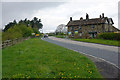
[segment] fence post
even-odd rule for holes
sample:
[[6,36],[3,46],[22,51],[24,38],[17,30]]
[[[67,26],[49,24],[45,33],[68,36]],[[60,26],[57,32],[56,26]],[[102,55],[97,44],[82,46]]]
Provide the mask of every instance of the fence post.
[[22,41],[30,39],[32,37],[28,37],[26,38],[22,38],[18,39],[18,38],[11,40],[7,40],[2,42],[1,47],[4,48],[9,47],[7,46],[12,46],[18,43],[18,42],[22,42]]
[[4,42],[2,42],[2,48],[4,48],[5,44],[4,46]]

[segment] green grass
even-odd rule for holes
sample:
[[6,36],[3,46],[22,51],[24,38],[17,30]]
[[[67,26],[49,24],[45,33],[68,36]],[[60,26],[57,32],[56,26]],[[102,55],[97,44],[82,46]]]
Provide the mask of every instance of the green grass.
[[3,69],[2,76],[4,78],[100,78],[102,77],[97,70],[96,67],[93,62],[81,54],[65,48],[59,46],[51,43],[49,43],[38,38],[39,39],[35,38],[33,39],[27,40],[23,42],[10,47],[6,48],[2,50],[3,54],[2,55],[2,71]]
[[119,42],[120,44],[120,41],[113,40],[109,40],[99,39],[73,39],[71,40],[80,41],[87,42],[96,43],[103,44],[116,46],[120,46]]

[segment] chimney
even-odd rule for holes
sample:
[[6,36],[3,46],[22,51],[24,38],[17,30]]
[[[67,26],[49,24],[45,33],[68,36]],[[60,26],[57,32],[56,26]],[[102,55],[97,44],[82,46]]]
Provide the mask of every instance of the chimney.
[[70,17],[70,21],[72,21],[72,17]]
[[101,18],[102,18],[101,14],[100,17]]
[[86,12],[86,19],[89,19],[89,16]]
[[83,20],[83,17],[81,17],[80,20]]
[[104,18],[104,13],[102,13],[102,18]]

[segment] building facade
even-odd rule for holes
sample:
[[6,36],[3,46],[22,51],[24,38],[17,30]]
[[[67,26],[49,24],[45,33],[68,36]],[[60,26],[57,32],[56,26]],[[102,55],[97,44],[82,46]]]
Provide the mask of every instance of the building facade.
[[118,30],[119,31],[118,29],[115,29],[115,27],[113,27],[114,22],[113,22],[112,18],[104,17],[104,13],[103,12],[101,17],[101,14],[99,18],[95,18],[89,19],[89,16],[86,12],[86,19],[83,19],[81,16],[80,20],[72,20],[72,17],[70,17],[70,20],[67,25],[68,29],[68,36],[71,38],[93,38],[97,37],[97,34],[107,32],[113,32]]

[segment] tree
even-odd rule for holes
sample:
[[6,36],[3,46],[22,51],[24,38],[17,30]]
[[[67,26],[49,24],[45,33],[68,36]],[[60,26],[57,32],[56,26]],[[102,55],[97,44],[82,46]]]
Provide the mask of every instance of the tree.
[[36,28],[37,30],[42,29],[43,26],[41,22],[41,19],[39,19],[36,17],[35,17],[30,21],[29,19],[28,21],[26,17],[24,20],[21,20],[17,23],[15,19],[14,21],[9,23],[10,24],[5,25],[5,28],[3,30],[4,32],[8,30],[8,29],[13,27],[14,25],[19,24],[23,24],[24,23],[27,27],[30,26],[33,28]]
[[32,28],[36,28],[39,29],[37,30],[42,29],[43,26],[41,22],[41,19],[39,19],[36,17],[35,16],[31,22],[32,24]]
[[36,34],[40,34],[40,32],[35,28],[33,28],[34,33]]
[[14,20],[13,23],[14,25],[17,24],[16,20]]
[[40,34],[39,29],[41,29],[43,26],[41,22],[41,19],[39,19],[36,17],[34,17],[33,20],[27,20],[27,18],[26,18],[23,20],[21,20],[17,23],[15,19],[14,21],[9,23],[6,25],[5,26],[4,30],[3,28],[3,32],[2,36],[3,40],[12,39],[18,38],[27,37],[31,36],[33,32],[37,34]]
[[12,22],[8,23],[10,24],[5,25],[5,27],[3,31],[5,32],[6,31],[10,28],[11,28],[16,24]]

